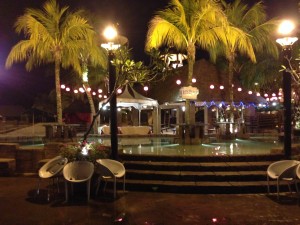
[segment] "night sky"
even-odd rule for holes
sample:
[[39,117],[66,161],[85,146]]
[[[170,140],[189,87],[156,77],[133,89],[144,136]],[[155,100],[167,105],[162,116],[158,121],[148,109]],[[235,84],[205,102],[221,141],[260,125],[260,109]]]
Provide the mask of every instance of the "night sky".
[[[38,0],[14,0],[6,1],[2,0],[0,3],[0,79],[0,104],[19,104],[29,107],[33,102],[34,96],[45,91],[47,92],[54,87],[54,74],[45,74],[45,68],[35,69],[31,72],[26,72],[24,68],[24,64],[15,64],[12,68],[8,70],[3,67],[7,56],[12,46],[18,42],[20,38],[13,30],[13,25],[17,17],[23,14],[25,8],[40,8],[44,1]],[[59,0],[59,5],[69,5],[71,10],[83,8],[91,12],[95,15],[93,19],[99,27],[110,22],[119,25],[118,29],[120,33],[128,38],[130,47],[133,49],[134,58],[137,60],[143,60],[144,56],[143,52],[146,32],[148,23],[156,10],[163,7],[167,4],[168,0]],[[265,2],[268,10],[268,14],[272,17],[285,17],[296,18],[298,10],[297,5],[299,0],[269,0]]]

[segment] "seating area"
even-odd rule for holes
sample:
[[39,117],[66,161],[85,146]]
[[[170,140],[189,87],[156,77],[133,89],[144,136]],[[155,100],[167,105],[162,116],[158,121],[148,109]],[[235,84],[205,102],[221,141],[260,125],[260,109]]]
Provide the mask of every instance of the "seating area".
[[298,195],[300,194],[298,188],[298,184],[300,180],[300,161],[294,160],[280,160],[282,161],[277,161],[269,165],[268,169],[267,170],[267,175],[268,193],[270,193],[270,179],[276,180],[277,184],[276,186],[277,190],[277,199],[279,199],[280,195],[280,184],[281,182],[285,182],[288,186],[290,192],[292,193],[292,189],[291,184],[295,184],[295,188]]
[[74,185],[81,183],[86,183],[87,202],[90,200],[91,182],[93,176],[97,176],[97,183],[96,194],[98,193],[100,186],[100,181],[105,181],[105,184],[103,192],[105,192],[108,180],[113,180],[113,198],[115,199],[117,196],[117,185],[116,180],[119,178],[123,178],[123,191],[125,191],[125,175],[126,171],[124,165],[120,162],[115,160],[107,159],[98,159],[94,166],[93,162],[85,161],[76,161],[68,162],[67,158],[63,158],[62,156],[56,156],[50,160],[39,169],[38,173],[39,177],[37,189],[36,196],[38,196],[40,192],[40,184],[42,179],[49,179],[49,184],[47,187],[47,200],[50,201],[50,189],[54,195],[55,189],[57,187],[57,194],[59,191],[59,179],[64,177],[65,189],[65,199],[67,203],[69,201],[70,191],[72,196],[74,195]]
[[82,183],[86,182],[87,186],[86,185],[87,193],[87,198],[88,202],[90,199],[90,195],[91,179],[93,175],[94,171],[94,164],[90,162],[86,161],[75,161],[66,165],[63,169],[63,174],[65,181],[65,190],[66,202],[68,202],[69,198],[69,189],[68,184],[71,184],[71,192],[73,196],[73,185],[77,183]]
[[113,180],[114,189],[113,187],[114,193],[114,198],[116,198],[116,189],[117,179],[119,178],[123,178],[123,192],[125,192],[125,175],[126,171],[124,165],[121,163],[117,161],[109,159],[99,159],[98,161],[97,159],[97,164],[98,168],[97,173],[99,174],[97,187],[96,190],[96,195],[97,195],[100,185],[101,181],[104,181],[105,183],[104,190],[102,191],[105,191],[108,179],[109,180]]
[[[50,184],[52,179],[52,184],[54,184],[55,183],[57,187],[57,191],[59,192],[59,184],[58,186],[59,179],[62,174],[62,171],[64,167],[67,163],[68,161],[67,159],[62,157],[63,156],[57,156],[51,159],[40,168],[38,172],[39,178],[38,182],[37,195],[39,195],[40,187],[40,183],[42,179],[49,179],[49,183],[47,193],[47,200],[50,201],[50,191],[49,187],[54,186]],[[54,187],[52,187],[53,192],[54,194]]]

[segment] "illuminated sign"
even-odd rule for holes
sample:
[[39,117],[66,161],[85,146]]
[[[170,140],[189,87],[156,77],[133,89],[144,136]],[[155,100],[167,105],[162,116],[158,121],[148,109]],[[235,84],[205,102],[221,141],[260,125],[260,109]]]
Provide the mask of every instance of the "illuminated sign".
[[180,90],[180,97],[183,99],[196,100],[197,98],[198,93],[199,95],[199,90],[195,87],[189,86],[187,87],[182,87]]

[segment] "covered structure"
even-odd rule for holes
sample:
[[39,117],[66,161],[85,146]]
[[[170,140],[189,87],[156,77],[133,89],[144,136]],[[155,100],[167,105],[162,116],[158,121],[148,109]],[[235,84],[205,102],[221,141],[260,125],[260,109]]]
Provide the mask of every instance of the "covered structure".
[[[123,92],[121,94],[117,95],[117,107],[120,108],[130,108],[132,107],[138,110],[138,124],[140,127],[141,123],[141,111],[149,109],[152,110],[153,128],[153,133],[156,134],[160,133],[159,109],[158,107],[159,107],[157,100],[152,99],[144,96],[135,91],[135,90],[128,85],[126,85]],[[99,107],[99,109],[101,109],[104,102],[100,102]],[[109,103],[106,105],[109,106]]]
[[[231,130],[231,132],[243,132],[242,126],[247,125],[249,121],[256,117],[256,106],[260,103],[267,104],[266,99],[257,95],[258,90],[251,90],[242,89],[238,80],[233,80],[234,88],[234,102],[228,102],[228,92],[229,88],[227,80],[228,75],[221,72],[211,63],[204,59],[202,59],[195,62],[192,86],[197,88],[199,92],[196,99],[192,101],[190,107],[195,109],[191,110],[196,113],[193,116],[196,125],[202,126],[203,130],[202,134],[208,134],[219,127],[221,136],[224,130],[224,136],[230,136],[226,134]],[[185,109],[185,101],[181,98],[180,93],[181,88],[188,85],[186,80],[187,66],[178,69],[174,75],[166,78],[165,82],[157,83],[153,88],[152,86],[150,95],[159,101],[161,113],[165,126],[170,127],[185,125],[184,117]],[[229,110],[230,105],[234,105],[234,110],[233,112]],[[168,87],[168,91],[160,91],[167,87]]]

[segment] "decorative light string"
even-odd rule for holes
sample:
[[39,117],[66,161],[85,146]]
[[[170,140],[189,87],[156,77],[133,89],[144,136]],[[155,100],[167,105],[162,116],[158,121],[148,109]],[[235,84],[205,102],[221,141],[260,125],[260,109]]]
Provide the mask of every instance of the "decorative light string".
[[[245,103],[241,102],[237,103],[233,103],[232,106],[236,108],[242,108],[240,107],[247,108],[253,107],[256,108],[267,108],[276,106],[278,103],[283,101],[283,98],[282,89],[279,89],[279,92],[277,96],[275,93],[271,93],[271,97],[268,96],[270,95],[266,93],[262,96],[266,99],[267,103],[261,103],[257,104],[253,103]],[[205,107],[209,108],[213,106],[216,106],[220,108],[223,107],[228,107],[232,104],[227,104],[223,101],[219,103],[215,103],[214,101],[208,102],[204,101],[206,102],[196,103],[197,106],[201,107]],[[84,93],[86,92],[84,88],[83,87],[75,88],[74,89],[69,87],[64,84],[61,84],[61,89],[65,90],[67,92],[72,92],[75,94]],[[96,96],[101,99],[106,99],[107,95],[103,93],[103,90],[101,89],[94,90],[89,87],[87,91],[92,93],[93,96]],[[249,95],[256,94],[256,96],[260,96],[262,95],[258,92],[254,92],[250,90],[247,92]],[[149,90],[149,86],[145,86],[143,91],[147,92]],[[216,86],[212,84],[209,87],[212,91]],[[122,89],[118,89],[116,94],[120,94],[122,93]],[[220,90],[224,90],[224,86],[220,84],[219,88]],[[179,79],[175,82],[179,85],[182,83]],[[241,92],[242,88],[238,87],[237,91]],[[193,79],[193,84],[196,80],[197,79]]]
[[[218,103],[217,103],[213,101],[209,102],[204,101],[204,102],[197,103],[196,101],[196,106],[201,107],[205,107],[209,108],[213,106],[215,106],[219,108],[224,108],[222,107],[226,108],[232,105],[230,104],[228,104],[223,101]],[[236,108],[248,108],[252,107],[256,108],[259,106],[253,103],[248,103],[248,104],[241,102],[238,103],[233,103],[232,106],[234,106]]]

